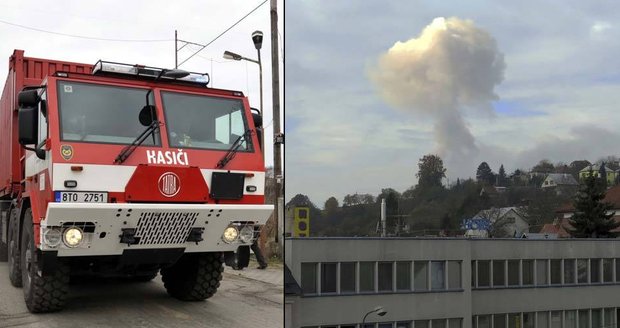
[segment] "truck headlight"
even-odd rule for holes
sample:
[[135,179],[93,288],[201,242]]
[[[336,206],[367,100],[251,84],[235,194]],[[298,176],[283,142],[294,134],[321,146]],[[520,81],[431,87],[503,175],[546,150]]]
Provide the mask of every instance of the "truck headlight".
[[70,227],[64,231],[63,237],[63,241],[66,246],[69,247],[76,247],[82,242],[83,238],[83,233],[81,229],[76,227]]
[[223,241],[227,243],[231,243],[235,241],[238,237],[239,236],[239,232],[237,228],[233,226],[228,226],[224,231],[223,235],[222,236]]
[[43,239],[45,244],[50,247],[54,248],[58,246],[60,243],[62,239],[61,233],[59,229],[55,228],[47,228],[43,234]]
[[244,243],[250,243],[253,241],[254,233],[254,229],[252,225],[245,225],[240,231],[239,236],[240,240]]

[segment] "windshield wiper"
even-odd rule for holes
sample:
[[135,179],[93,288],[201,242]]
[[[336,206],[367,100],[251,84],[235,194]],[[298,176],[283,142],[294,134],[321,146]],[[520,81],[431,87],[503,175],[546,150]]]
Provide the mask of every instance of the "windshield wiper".
[[159,129],[160,122],[158,120],[154,120],[131,144],[122,149],[123,150],[119,153],[114,162],[116,164],[120,164],[124,162],[135,150],[139,146],[152,134]]
[[246,130],[244,134],[238,137],[228,150],[226,154],[219,160],[216,167],[217,169],[221,169],[225,167],[227,163],[231,161],[234,157],[242,144],[242,140],[247,140],[245,139],[252,135],[253,130],[249,129],[247,130]]

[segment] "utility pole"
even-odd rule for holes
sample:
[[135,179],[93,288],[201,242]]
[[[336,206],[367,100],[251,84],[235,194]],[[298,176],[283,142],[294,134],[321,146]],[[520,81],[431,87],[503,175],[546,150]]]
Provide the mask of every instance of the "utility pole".
[[272,92],[273,114],[274,144],[274,171],[276,198],[274,216],[277,232],[275,240],[282,255],[282,243],[280,239],[283,235],[281,220],[284,216],[283,203],[283,181],[281,157],[281,148],[284,142],[284,136],[281,132],[280,127],[280,104],[279,81],[279,64],[278,29],[277,0],[270,0],[271,34],[271,48],[272,70]]

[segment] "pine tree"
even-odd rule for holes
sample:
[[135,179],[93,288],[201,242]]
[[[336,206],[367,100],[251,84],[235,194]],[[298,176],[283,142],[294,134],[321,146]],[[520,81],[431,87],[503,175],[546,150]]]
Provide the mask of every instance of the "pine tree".
[[498,172],[498,185],[501,186],[505,186],[506,184],[506,175],[505,170],[503,166],[503,164],[502,163]]
[[575,198],[574,203],[575,213],[569,221],[574,228],[568,230],[572,237],[583,238],[609,238],[616,237],[616,233],[610,231],[620,226],[620,223],[612,219],[614,213],[606,214],[613,208],[612,204],[602,202],[605,196],[605,189],[599,181],[590,170],[589,176],[585,178],[584,183]]

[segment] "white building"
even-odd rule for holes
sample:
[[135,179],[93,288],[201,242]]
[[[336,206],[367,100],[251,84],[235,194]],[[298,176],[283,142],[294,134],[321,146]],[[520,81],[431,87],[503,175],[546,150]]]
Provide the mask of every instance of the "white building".
[[374,313],[368,314],[366,328],[617,328],[620,304],[620,241],[613,239],[551,239],[535,240],[521,239],[389,238],[295,238],[286,240],[286,262],[295,280],[301,285],[302,295],[287,303],[286,327],[304,327],[343,328],[360,327],[364,315],[379,305],[388,313],[380,317]]

